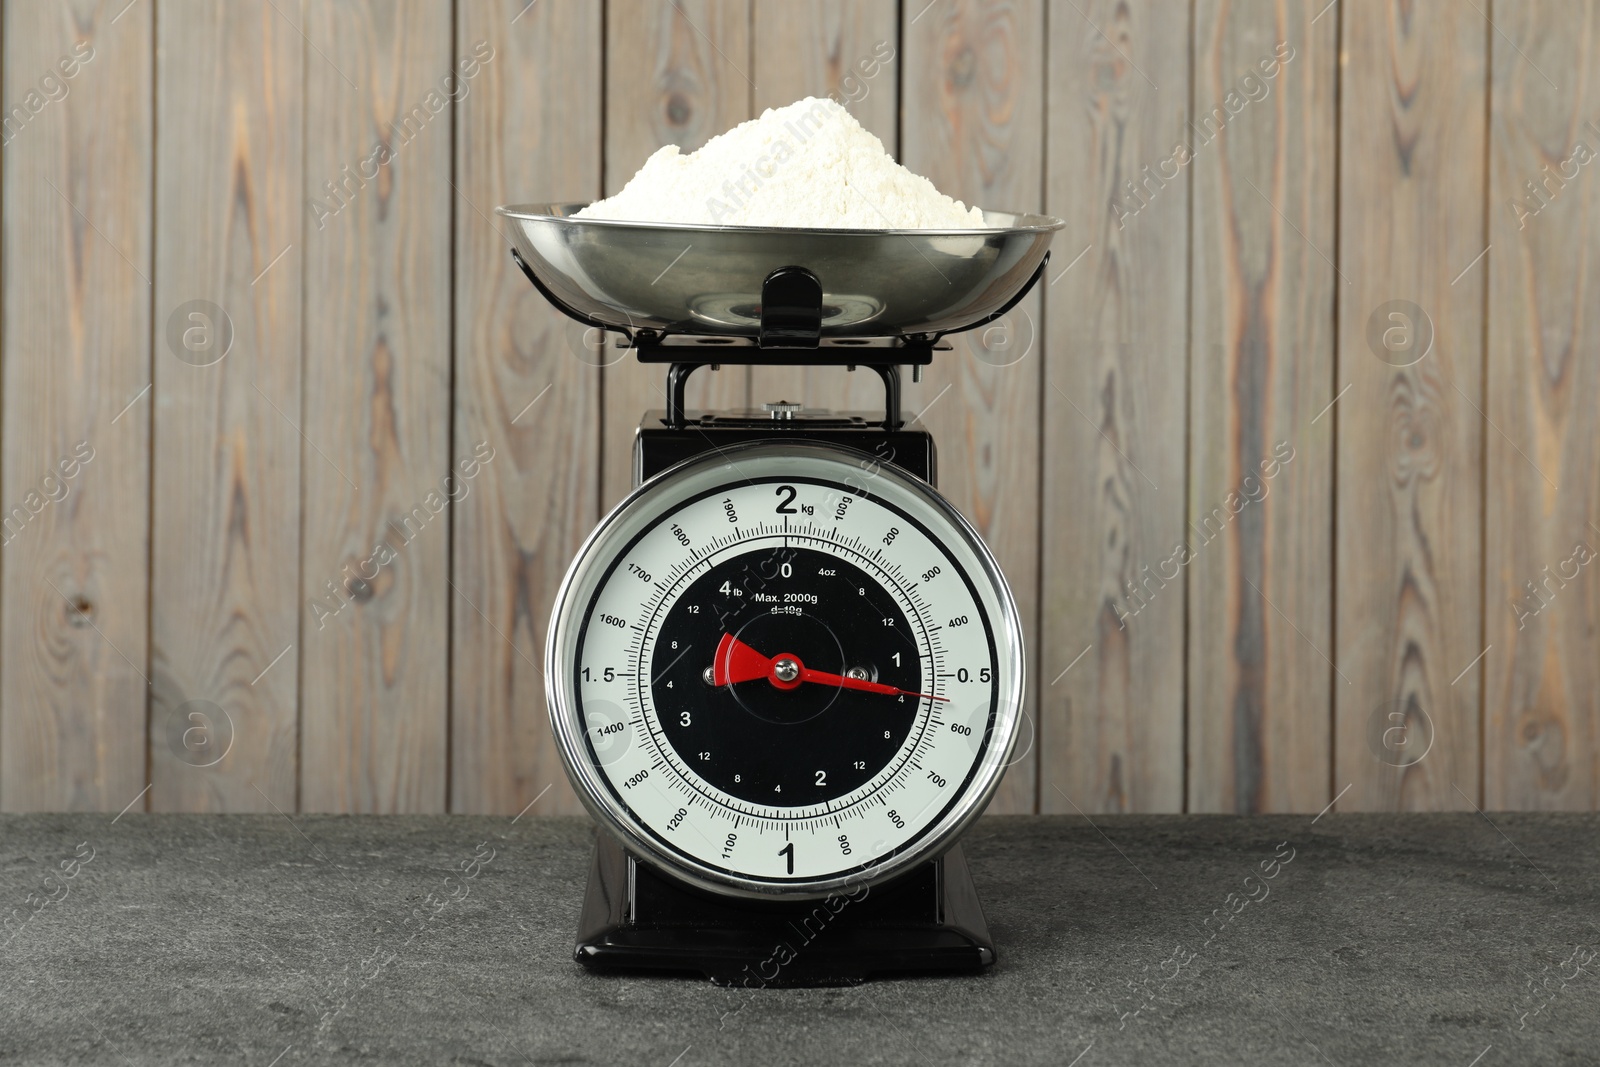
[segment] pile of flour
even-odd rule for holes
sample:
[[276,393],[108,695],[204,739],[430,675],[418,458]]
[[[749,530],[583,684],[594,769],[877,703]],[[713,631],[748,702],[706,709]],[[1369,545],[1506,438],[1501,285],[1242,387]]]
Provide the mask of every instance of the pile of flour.
[[616,196],[592,204],[576,214],[580,218],[745,226],[878,229],[942,229],[983,227],[982,213],[940,193],[931,182],[893,161],[878,138],[863,128],[844,107],[829,99],[807,98],[786,107],[771,110],[715,138],[688,156],[671,144],[658,150]]

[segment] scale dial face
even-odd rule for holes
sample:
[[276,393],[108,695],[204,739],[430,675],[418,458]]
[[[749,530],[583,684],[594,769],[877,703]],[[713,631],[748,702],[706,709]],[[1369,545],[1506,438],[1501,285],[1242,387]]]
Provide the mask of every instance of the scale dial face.
[[577,556],[558,597],[547,648],[546,675],[553,725],[570,775],[587,807],[636,854],[699,886],[734,895],[814,897],[884,879],[942,851],[983,808],[997,785],[1016,737],[1023,680],[1020,628],[1010,591],[983,542],[955,510],[925,483],[864,453],[787,440],[743,446],[680,465],[641,488],[607,517]]

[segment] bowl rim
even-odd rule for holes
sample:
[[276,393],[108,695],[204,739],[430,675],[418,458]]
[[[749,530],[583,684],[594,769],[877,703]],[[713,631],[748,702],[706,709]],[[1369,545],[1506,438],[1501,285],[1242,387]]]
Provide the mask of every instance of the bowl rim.
[[990,216],[1007,216],[1018,224],[962,228],[910,228],[876,229],[818,227],[765,227],[589,218],[577,219],[572,217],[577,211],[589,206],[589,202],[556,202],[545,204],[522,204],[502,205],[495,208],[495,215],[523,221],[607,228],[733,234],[804,236],[882,237],[886,235],[916,237],[956,237],[1007,234],[1039,234],[1055,232],[1065,227],[1065,220],[1049,215],[1000,211],[980,208],[987,220]]

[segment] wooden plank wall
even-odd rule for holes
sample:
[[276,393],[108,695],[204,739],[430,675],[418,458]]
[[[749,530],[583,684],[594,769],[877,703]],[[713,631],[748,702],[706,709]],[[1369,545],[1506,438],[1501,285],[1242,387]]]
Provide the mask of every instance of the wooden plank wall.
[[[0,809],[544,813],[580,811],[547,735],[541,663],[550,602],[573,551],[630,485],[630,434],[662,383],[554,313],[512,269],[494,206],[513,201],[585,201],[616,190],[663,144],[689,149],[770,106],[831,93],[908,165],[967,202],[1061,215],[1048,283],[994,329],[966,336],[906,396],[940,440],[942,488],[990,540],[1018,595],[1028,643],[1028,724],[994,812],[1273,811],[1600,808],[1600,337],[1594,324],[1600,242],[1600,1],[1504,0],[604,0],[45,0],[5,5],[0,40],[0,521]],[[842,370],[726,369],[694,383],[690,404],[716,408],[783,399],[854,409],[877,403],[876,379]]]
[[1190,271],[1189,507],[1187,535],[1197,558],[1191,564],[1188,642],[1190,768],[1187,803],[1198,811],[1319,810],[1328,799],[1331,661],[1332,417],[1316,418],[1333,398],[1334,240],[1337,18],[1300,5],[1208,2],[1196,6],[1194,107],[1203,132],[1228,105],[1228,93],[1242,95],[1239,111],[1212,141],[1196,144]]
[[[302,214],[306,44],[292,7],[280,11],[268,0],[216,6],[203,0],[170,0],[156,10],[157,53],[192,57],[156,68],[155,309],[161,328],[151,395],[154,405],[150,639],[150,753],[153,811],[286,810],[296,802],[299,782],[300,549],[305,520],[327,521],[321,503],[303,509],[302,304],[306,266]],[[215,735],[227,756],[213,766],[173,741],[193,729]],[[167,321],[175,312],[185,333],[216,332],[177,356]]]
[[[303,494],[324,505],[322,516],[302,526],[301,611],[301,805],[311,811],[441,811],[445,802],[449,615],[436,607],[449,601],[449,526],[428,507],[428,493],[451,494],[450,381],[451,124],[445,115],[424,124],[413,109],[432,92],[470,91],[474,80],[453,69],[450,11],[425,0],[366,0],[306,6],[307,98],[322,103],[306,112],[306,196],[317,201],[301,230],[306,269],[303,362],[317,386],[304,390]],[[365,40],[370,47],[345,52],[340,43]]]
[[[1483,648],[1481,585],[1484,273],[1479,266],[1455,278],[1485,248],[1484,217],[1464,207],[1485,202],[1484,131],[1489,26],[1468,4],[1432,3],[1393,10],[1357,5],[1344,11],[1344,69],[1339,196],[1341,204],[1385,204],[1383,215],[1361,210],[1340,214],[1337,373],[1350,390],[1333,412],[1338,434],[1335,573],[1362,577],[1335,585],[1336,655],[1342,675],[1335,679],[1335,782],[1352,785],[1351,802],[1369,808],[1459,808],[1475,803],[1479,769],[1479,651]],[[1423,761],[1398,766],[1373,759],[1368,736],[1375,721],[1389,721],[1432,749]],[[1380,316],[1379,336],[1392,339],[1379,359],[1368,337],[1374,315]]]
[[504,269],[509,245],[491,211],[499,204],[536,199],[585,202],[601,194],[602,27],[600,5],[473,0],[457,4],[457,57],[481,45],[491,51],[473,93],[458,107],[453,208],[455,235],[455,462],[485,456],[470,494],[454,507],[453,576],[451,580],[451,769],[449,810],[476,813],[519,812],[537,801],[542,811],[580,811],[549,740],[541,671],[549,609],[567,563],[600,515],[601,384],[597,350],[542,300],[517,272]]
[[1135,191],[1144,167],[1157,167],[1186,131],[1191,63],[1188,10],[1180,26],[1162,0],[1134,3],[1105,0],[1079,11],[1051,9],[1047,210],[1068,221],[1055,242],[1045,312],[1044,379],[1038,390],[1044,433],[1041,467],[1042,624],[1034,689],[1039,694],[1040,810],[1048,812],[1180,811],[1184,800],[1184,593],[1181,582],[1144,584],[1183,533],[1187,261],[1191,180],[1188,167],[1154,180],[1142,199]]
[[1489,191],[1487,281],[1489,316],[1485,414],[1485,644],[1493,646],[1484,660],[1484,804],[1492,808],[1593,810],[1600,802],[1600,657],[1595,656],[1600,597],[1591,563],[1600,547],[1600,365],[1600,324],[1590,310],[1600,305],[1600,185],[1589,181],[1600,146],[1600,4],[1566,5],[1545,2],[1497,9],[1490,49]]
[[5,5],[3,28],[4,147],[0,149],[3,393],[0,498],[6,501],[0,551],[0,806],[8,810],[118,809],[140,794],[148,780],[146,732],[150,663],[151,374],[153,243],[153,21],[150,7],[121,13],[117,0],[100,3]]

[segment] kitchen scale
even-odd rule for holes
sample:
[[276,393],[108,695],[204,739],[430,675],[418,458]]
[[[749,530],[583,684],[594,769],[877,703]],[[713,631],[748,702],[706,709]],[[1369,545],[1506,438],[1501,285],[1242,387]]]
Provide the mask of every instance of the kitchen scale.
[[[604,518],[579,551],[557,595],[546,646],[545,682],[554,734],[574,790],[600,825],[574,956],[588,968],[699,972],[717,982],[762,985],[856,982],[876,973],[974,971],[992,963],[996,952],[958,840],[994,794],[1016,741],[1025,678],[1018,611],[1001,571],[976,531],[935,489],[937,455],[929,431],[900,413],[900,367],[922,373],[949,334],[983,325],[1008,312],[1043,275],[1057,218],[988,212],[980,229],[879,231],[704,226],[573,219],[579,204],[504,207],[516,262],[548,302],[580,323],[607,331],[642,363],[667,365],[666,410],[647,412],[634,441],[635,490]],[[688,412],[684,385],[694,370],[726,364],[870,367],[883,379],[886,404],[881,412],[835,414],[777,402],[758,412]]]

